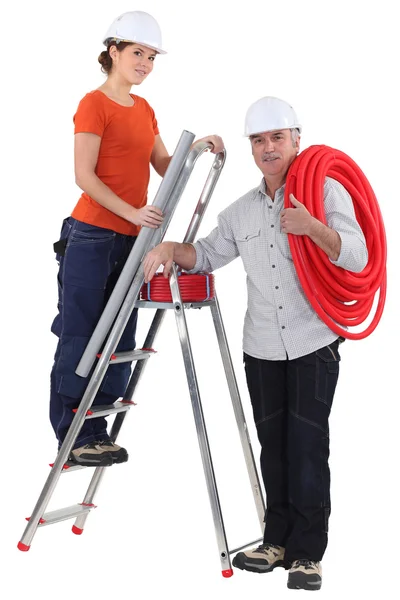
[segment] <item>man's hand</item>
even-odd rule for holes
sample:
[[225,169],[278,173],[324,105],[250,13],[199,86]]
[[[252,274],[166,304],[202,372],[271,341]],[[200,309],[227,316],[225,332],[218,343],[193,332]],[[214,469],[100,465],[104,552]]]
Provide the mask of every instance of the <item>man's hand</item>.
[[295,198],[293,194],[290,194],[290,200],[294,207],[285,209],[281,213],[280,222],[281,220],[281,231],[285,233],[290,233],[296,235],[309,235],[314,219],[304,205]]
[[148,283],[152,279],[160,265],[164,265],[163,276],[167,278],[171,269],[174,257],[174,250],[175,242],[163,242],[155,247],[155,248],[148,253],[143,263],[145,279],[145,283]]
[[[195,143],[200,142],[205,142],[213,145],[213,148],[211,150],[212,153],[217,154],[223,150],[224,150],[224,143],[221,137],[220,137],[216,135],[211,135],[206,137],[205,137],[195,141]],[[194,143],[192,146],[193,147]]]

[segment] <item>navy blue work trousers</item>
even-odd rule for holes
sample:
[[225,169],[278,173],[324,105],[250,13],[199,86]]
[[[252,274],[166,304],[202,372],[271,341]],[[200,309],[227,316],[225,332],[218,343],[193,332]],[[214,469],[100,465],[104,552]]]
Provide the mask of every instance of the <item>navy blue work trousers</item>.
[[[58,313],[53,322],[51,330],[59,339],[51,374],[50,419],[60,446],[64,439],[74,416],[73,409],[77,408],[87,386],[90,375],[86,378],[76,375],[75,370],[126,261],[135,241],[135,237],[119,234],[111,230],[90,225],[69,217],[63,223],[56,257],[59,263],[58,282]],[[129,380],[131,369],[131,363],[122,363],[109,366],[93,405],[110,404],[124,395]],[[93,441],[101,441],[109,439],[107,432],[107,422],[103,416],[85,421],[74,446],[75,449]],[[117,351],[126,351],[135,349],[135,335],[138,309],[134,309],[127,326],[118,345]]]
[[297,559],[321,560],[327,547],[328,535],[328,522],[331,510],[330,492],[329,445],[329,428],[328,421],[339,373],[339,339],[329,345],[296,359],[272,361],[258,359],[244,354],[244,361],[247,380],[258,437],[261,447],[261,468],[267,499],[264,536],[264,542],[276,544],[285,547],[285,562],[288,567]]

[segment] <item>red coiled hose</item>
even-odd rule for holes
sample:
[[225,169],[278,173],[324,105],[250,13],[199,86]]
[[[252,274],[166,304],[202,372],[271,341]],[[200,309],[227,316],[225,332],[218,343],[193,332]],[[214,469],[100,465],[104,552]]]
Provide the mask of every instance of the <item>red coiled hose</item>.
[[[305,294],[316,312],[329,328],[339,335],[349,339],[363,339],[372,333],[380,321],[386,299],[386,239],[383,221],[376,197],[365,175],[353,160],[343,152],[324,145],[314,145],[301,152],[292,164],[288,172],[284,203],[285,208],[293,207],[288,196],[292,193],[301,202],[314,217],[326,224],[323,187],[326,175],[333,178],[343,185],[352,198],[357,220],[365,236],[368,252],[368,263],[361,273],[353,273],[332,264],[327,255],[306,236],[287,235],[296,271]],[[375,296],[379,289],[379,297],[374,316],[367,328],[363,332],[352,333],[342,327],[357,326],[364,322],[371,312]]]
[[[185,302],[202,302],[214,298],[215,294],[214,275],[206,273],[196,274],[178,273],[178,283],[182,301]],[[151,281],[141,287],[140,300],[148,300],[156,302],[172,302],[172,297],[170,287],[169,279],[165,278],[162,273],[156,273]]]

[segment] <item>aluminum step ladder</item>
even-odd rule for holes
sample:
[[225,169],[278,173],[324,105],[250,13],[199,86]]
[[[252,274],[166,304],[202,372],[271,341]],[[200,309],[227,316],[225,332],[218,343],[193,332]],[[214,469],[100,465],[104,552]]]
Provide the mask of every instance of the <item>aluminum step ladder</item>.
[[[169,166],[155,197],[153,204],[161,209],[164,215],[164,222],[158,229],[142,228],[109,300],[76,369],[78,376],[87,377],[96,362],[95,367],[72,423],[33,511],[18,546],[21,551],[29,550],[33,537],[39,528],[68,519],[76,518],[72,530],[76,534],[81,534],[89,512],[95,507],[94,499],[107,467],[96,467],[82,503],[50,512],[45,511],[62,473],[85,469],[89,467],[68,464],[68,457],[85,419],[115,414],[109,437],[115,442],[127,414],[134,403],[132,398],[148,360],[154,352],[153,345],[167,310],[174,310],[181,345],[205,476],[212,512],[223,577],[230,577],[233,573],[231,566],[230,555],[244,548],[262,541],[262,537],[234,549],[229,549],[227,541],[197,380],[185,314],[186,309],[209,307],[211,312],[236,420],[261,530],[264,530],[265,505],[243,410],[217,298],[202,302],[183,303],[179,291],[177,267],[173,265],[170,280],[172,303],[161,303],[137,300],[144,281],[143,261],[148,251],[162,241],[198,157],[211,147],[208,143],[198,142],[191,148],[195,135],[185,130],[181,136]],[[91,406],[107,370],[115,363],[136,361],[123,399],[108,406]],[[142,349],[126,352],[114,353],[132,312],[135,307],[156,309],[153,319]],[[226,155],[223,150],[214,160],[184,240],[189,243],[193,242],[225,161]]]

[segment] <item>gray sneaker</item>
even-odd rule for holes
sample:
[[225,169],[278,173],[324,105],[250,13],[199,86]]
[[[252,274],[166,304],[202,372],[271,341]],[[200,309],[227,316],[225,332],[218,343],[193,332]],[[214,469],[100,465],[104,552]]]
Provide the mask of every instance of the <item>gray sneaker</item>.
[[248,550],[244,552],[239,552],[234,558],[232,562],[233,566],[243,570],[260,573],[264,573],[272,571],[275,567],[284,566],[284,557],[285,549],[281,546],[265,543],[256,548]]
[[92,442],[71,451],[69,459],[69,462],[78,465],[92,467],[102,467],[111,466],[113,463],[113,458],[110,452],[109,452],[98,444],[98,442]]
[[128,461],[128,453],[126,449],[116,444],[110,440],[102,441],[97,442],[98,446],[102,449],[111,454],[114,463],[122,463]]
[[318,590],[321,588],[322,582],[322,571],[320,562],[318,562],[306,559],[301,559],[293,562],[290,570],[289,571],[287,587],[291,589]]

